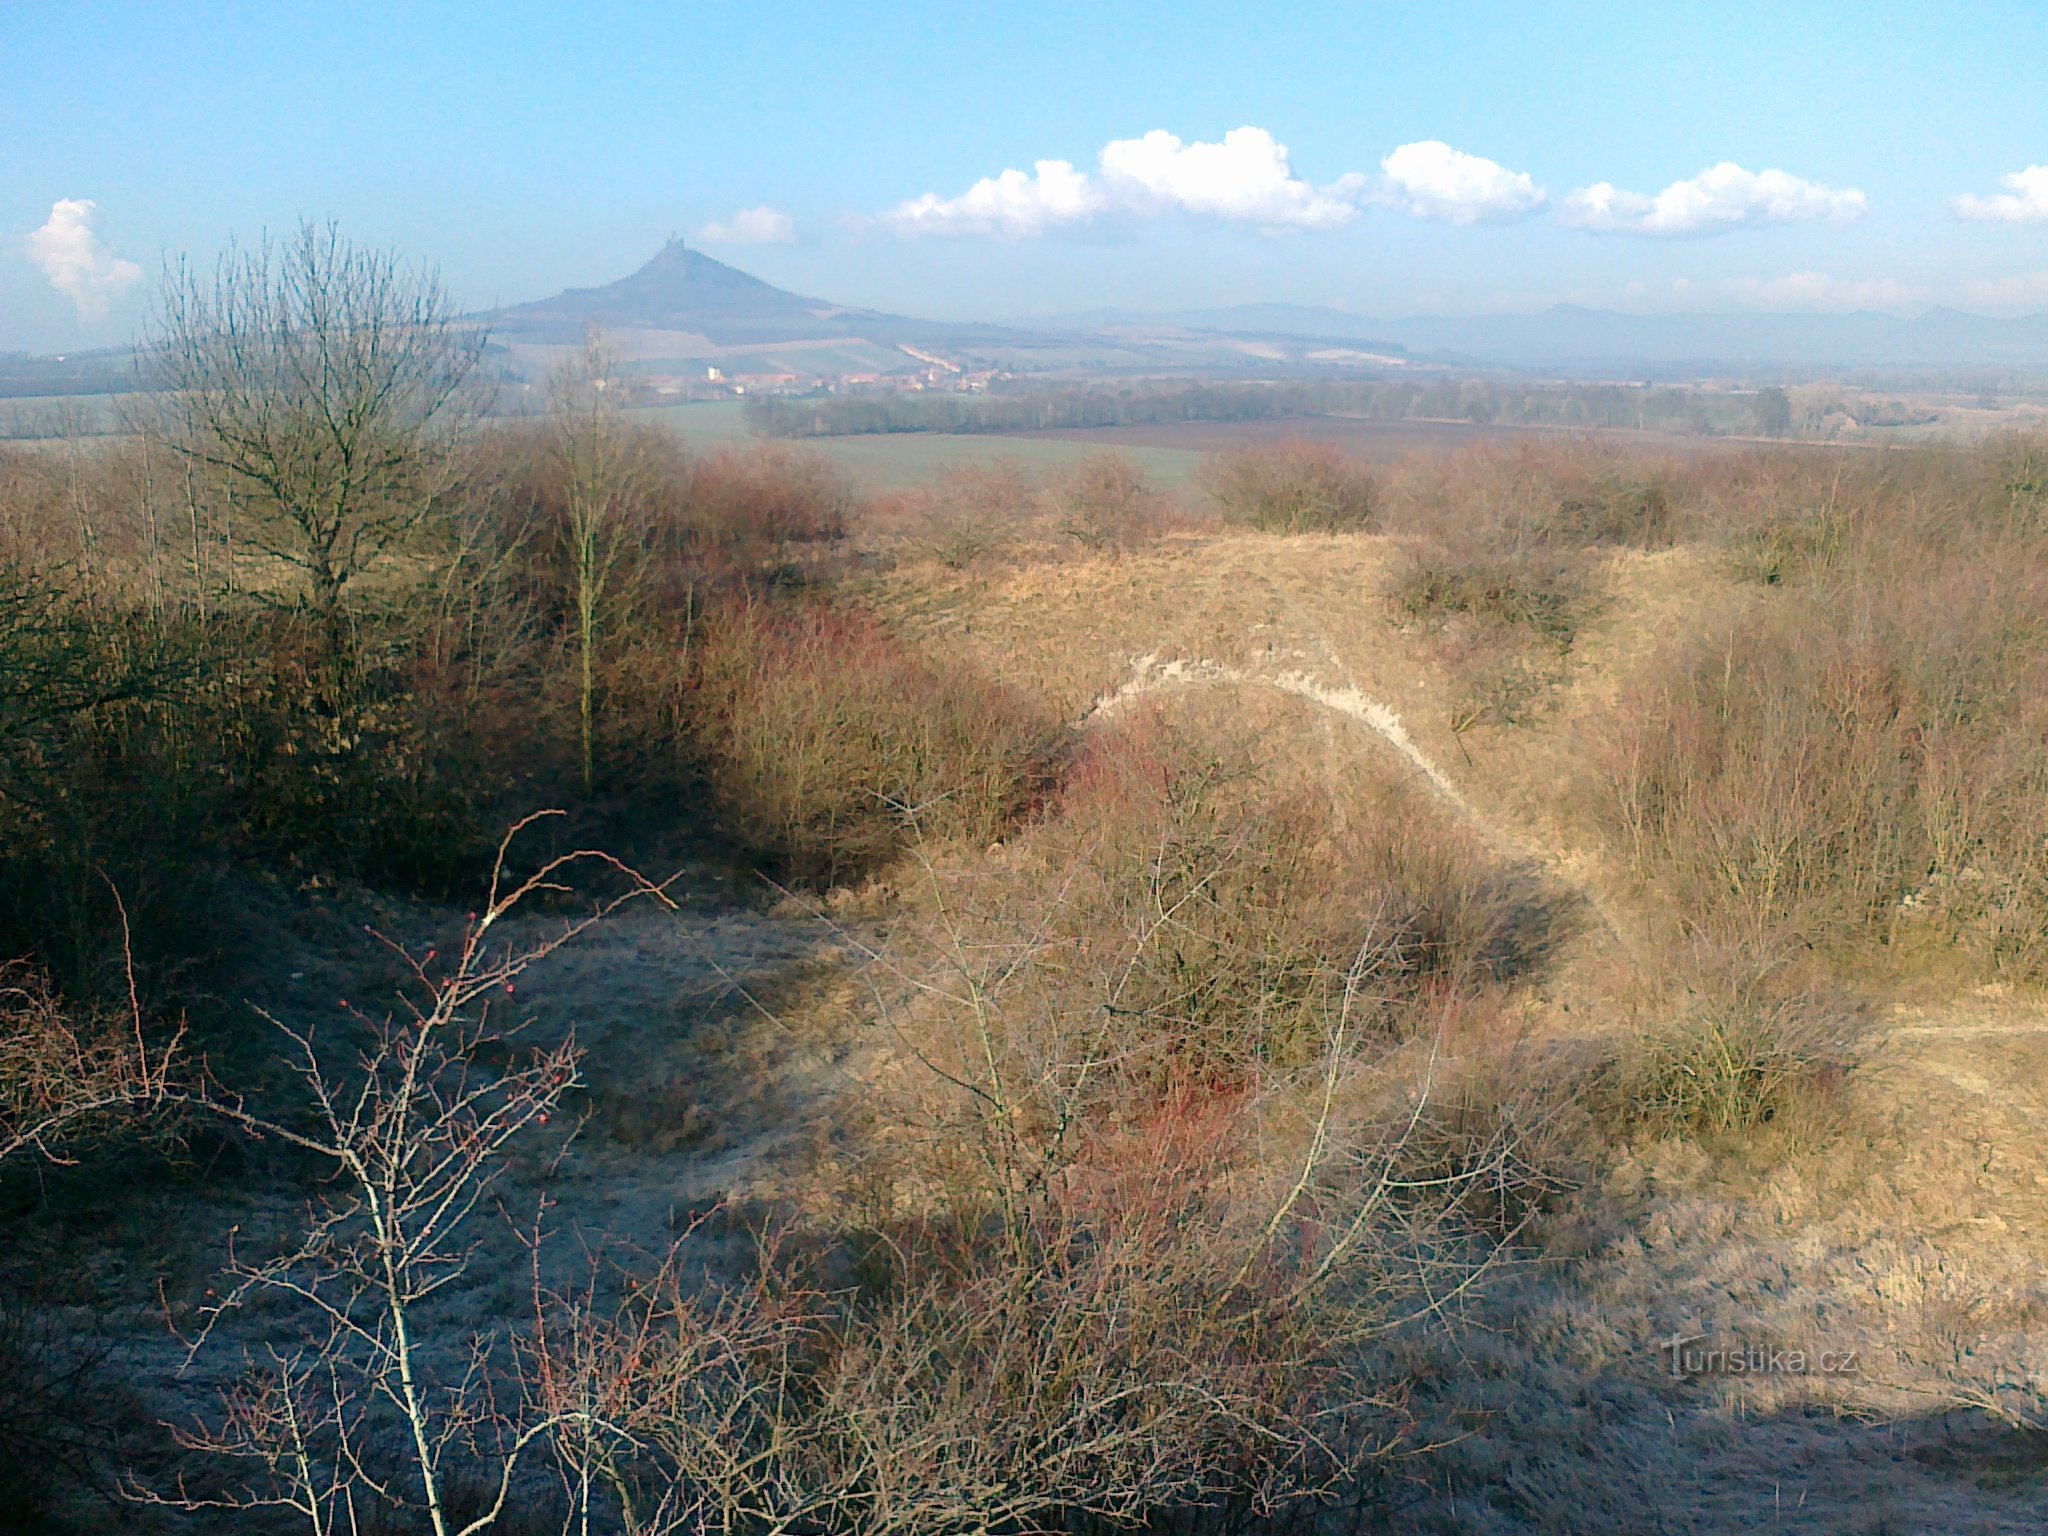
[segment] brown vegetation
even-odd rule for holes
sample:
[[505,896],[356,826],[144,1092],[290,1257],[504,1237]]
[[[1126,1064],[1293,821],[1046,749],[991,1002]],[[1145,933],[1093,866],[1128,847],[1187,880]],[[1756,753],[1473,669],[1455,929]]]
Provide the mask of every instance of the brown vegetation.
[[833,883],[873,871],[915,834],[985,844],[1001,837],[1033,805],[1051,776],[1060,732],[1043,711],[958,667],[918,656],[867,618],[816,603],[734,600],[713,611],[696,627],[691,656],[691,711],[680,750],[700,763],[724,829],[785,877]]
[[2043,750],[2048,545],[2025,503],[2024,453],[2000,446],[1968,460],[1790,474],[1789,484],[1747,485],[1749,518],[1723,535],[1747,558],[1763,528],[1781,553],[1766,585],[1787,590],[1696,636],[1674,637],[1618,712],[1606,758],[1611,817],[1633,868],[1685,924],[1708,934],[1881,950],[1902,964],[1955,945],[1995,972],[2034,977],[2048,960],[2048,866],[2038,832],[2048,808],[2048,757]]
[[1275,533],[1354,532],[1370,527],[1378,514],[1374,483],[1363,467],[1347,460],[1332,446],[1303,439],[1290,439],[1273,446],[1254,445],[1212,457],[1202,472],[1199,483],[1227,522]]
[[1114,554],[1131,549],[1157,535],[1167,518],[1167,503],[1152,487],[1142,470],[1121,455],[1100,452],[1054,478],[1044,491],[1058,529],[1085,551]]
[[[212,1286],[162,1265],[163,1305],[254,1368],[212,1414],[127,1469],[127,1497],[193,1509],[280,1505],[317,1529],[408,1519],[440,1532],[512,1530],[514,1510],[566,1529],[925,1532],[1277,1527],[1340,1499],[1372,1519],[1413,1451],[1486,1442],[1511,1415],[1454,1321],[1530,1249],[1555,1294],[1502,1329],[1574,1392],[1648,1419],[1655,1372],[1575,1378],[1529,1318],[1588,1309],[1559,1277],[1665,1244],[1682,1194],[1856,1146],[1869,1024],[1900,988],[2048,980],[2048,472],[2031,442],[1851,459],[1775,454],[1671,466],[1562,443],[1408,466],[1375,482],[1327,450],[1293,443],[1215,460],[1205,486],[1227,523],[1316,541],[1190,535],[1136,469],[1106,456],[1039,488],[1015,467],[950,474],[894,507],[886,541],[822,463],[779,448],[694,454],[608,409],[594,353],[547,424],[442,436],[416,411],[374,508],[294,499],[174,433],[0,457],[0,1201],[36,1240],[0,1257],[0,1470],[62,1455],[6,1516],[47,1520],[107,1471],[111,1444],[54,1434],[95,1346],[56,1338],[42,1274],[66,1233],[63,1157],[126,1155],[136,1201],[174,1181],[161,1148],[119,1148],[126,1108],[175,1103],[225,1172],[187,1208],[203,1228],[236,1198],[251,1229]],[[578,1021],[605,1030],[616,992],[574,998],[521,1045],[489,1024],[563,944],[520,924],[619,906],[682,924],[689,901],[578,850],[596,836],[772,883],[819,926],[804,985],[779,992],[709,956],[727,997],[811,1075],[772,1154],[721,1118],[758,1091],[738,1026],[693,1037],[693,995],[643,964],[669,1012],[626,1018],[603,1071],[585,1074]],[[314,1029],[305,990],[262,1031],[211,992],[300,982],[293,916],[338,887],[422,929],[381,983]],[[1281,580],[1206,595],[1181,579],[1217,549],[1344,568],[1324,607],[1356,631],[1287,632]],[[551,1218],[637,1158],[666,1215],[579,1256]],[[1426,670],[1443,722],[1367,697],[1372,664]],[[176,1083],[164,1019],[188,1010],[203,1069]],[[1160,634],[1201,635],[1207,597],[1232,615],[1211,654],[1161,650]],[[716,1141],[720,1198],[682,1208],[674,1192]],[[1657,581],[1713,585],[1712,604],[1645,608]],[[587,1090],[598,1152],[562,1135]],[[1067,709],[1136,664],[1140,687]],[[487,903],[467,920],[434,903],[482,887]],[[1055,533],[1066,565],[1011,558]]]

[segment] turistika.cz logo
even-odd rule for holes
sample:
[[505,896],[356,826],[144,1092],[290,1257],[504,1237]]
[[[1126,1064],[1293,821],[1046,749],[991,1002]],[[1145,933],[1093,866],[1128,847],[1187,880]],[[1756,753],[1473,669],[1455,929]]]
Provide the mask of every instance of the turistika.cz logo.
[[1837,1376],[1857,1374],[1861,1367],[1856,1349],[1811,1349],[1781,1345],[1709,1343],[1710,1334],[1673,1335],[1658,1344],[1670,1375],[1679,1379],[1708,1376]]

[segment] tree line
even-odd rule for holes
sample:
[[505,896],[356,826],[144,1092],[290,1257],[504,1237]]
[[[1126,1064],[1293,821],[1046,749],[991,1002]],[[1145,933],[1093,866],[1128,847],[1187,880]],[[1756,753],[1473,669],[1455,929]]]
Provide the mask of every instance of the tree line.
[[982,395],[922,394],[755,399],[745,405],[747,424],[758,436],[816,438],[915,432],[961,434],[1081,429],[1176,423],[1272,420],[1299,416],[1334,415],[1386,421],[1435,420],[1518,426],[1632,428],[1709,436],[1781,431],[1790,423],[1783,390],[1743,393],[1671,387],[1433,378],[1410,380],[1150,381],[1133,385],[1026,385]]

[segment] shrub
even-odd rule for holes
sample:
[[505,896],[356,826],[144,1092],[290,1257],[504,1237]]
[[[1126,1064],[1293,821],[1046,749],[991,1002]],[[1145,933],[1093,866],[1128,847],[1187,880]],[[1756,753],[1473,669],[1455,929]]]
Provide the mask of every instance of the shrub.
[[1397,611],[1410,619],[1425,620],[1459,615],[1510,629],[1526,630],[1562,648],[1570,646],[1591,605],[1590,578],[1581,563],[1542,549],[1493,547],[1433,541],[1409,547],[1395,579],[1391,598]]
[[1365,469],[1345,459],[1332,445],[1291,438],[1276,445],[1255,445],[1212,457],[1202,469],[1200,483],[1218,507],[1225,521],[1273,533],[1358,532],[1373,525],[1376,518],[1375,486]]
[[1438,459],[1409,461],[1388,487],[1388,523],[1394,531],[1492,549],[1571,551],[1613,546],[1652,548],[1668,544],[1687,527],[1685,499],[1696,494],[1700,473],[1609,450],[1587,441],[1551,439],[1472,449]]
[[693,651],[694,691],[690,747],[704,767],[723,829],[793,879],[836,882],[874,870],[900,848],[912,824],[934,838],[996,839],[1029,808],[1047,780],[1059,730],[1048,717],[1015,695],[958,667],[914,654],[868,618],[813,603],[783,605],[739,600],[708,615]]
[[1445,461],[1407,469],[1390,494],[1389,526],[1409,536],[1391,595],[1396,611],[1410,620],[1465,616],[1510,637],[1518,633],[1567,649],[1598,602],[1594,550],[1611,545],[1646,547],[1668,543],[1678,523],[1671,478],[1659,469],[1643,467],[1579,444],[1524,444],[1512,450],[1472,450]]
[[[692,455],[672,432],[620,422],[612,452],[619,506],[609,515],[617,523],[616,588],[608,600],[616,623],[630,624],[648,616],[688,606],[705,589],[780,574],[790,565],[815,560],[850,531],[856,498],[845,477],[818,455],[778,445],[740,445]],[[569,514],[564,466],[543,432],[509,428],[486,439],[471,455],[471,494],[488,515],[479,536],[496,545],[521,591],[545,613],[558,618],[573,606],[574,579],[561,529]]]
[[2019,436],[1995,441],[1987,450],[2003,500],[1994,494],[1992,501],[1994,516],[1999,516],[2008,532],[2029,537],[2048,533],[2048,442],[2038,437]]
[[1587,484],[1565,490],[1548,510],[1537,517],[1531,530],[1538,542],[1575,547],[1613,545],[1651,548],[1670,543],[1677,518],[1666,480],[1654,471],[1629,473],[1611,470],[1595,475]]
[[35,956],[68,994],[84,998],[126,991],[119,964],[120,930],[109,884],[119,889],[134,919],[134,957],[153,976],[218,939],[208,930],[220,915],[207,900],[208,836],[220,827],[219,742],[209,727],[206,675],[220,660],[217,649],[189,617],[155,616],[113,596],[94,598],[64,584],[81,580],[76,571],[0,567],[0,954]]
[[1610,1087],[1625,1123],[1662,1132],[1725,1138],[1752,1132],[1786,1113],[1817,1065],[1814,1056],[1791,1035],[1785,1014],[1698,1010],[1658,1026],[1635,1042]]
[[168,1074],[177,1051],[176,1035],[158,1045],[147,1037],[137,1001],[126,1018],[66,1006],[43,971],[19,960],[0,963],[0,1172],[15,1160],[68,1160],[79,1144],[103,1137],[111,1124],[123,1116],[139,1117],[161,1107],[170,1089]]
[[1235,1081],[1264,1070],[1298,1068],[1315,1054],[1334,1017],[1348,1009],[1358,1030],[1396,1038],[1430,1029],[1444,1001],[1484,985],[1513,958],[1503,948],[1502,907],[1483,860],[1458,829],[1442,822],[1403,788],[1366,771],[1341,786],[1294,780],[1240,743],[1154,713],[1127,719],[1083,748],[1051,819],[1024,838],[1014,880],[1057,886],[1061,899],[1048,909],[1022,889],[992,899],[996,911],[1042,911],[1044,931],[1089,957],[1063,973],[1071,1013],[1107,1020],[1142,1075]]
[[1490,974],[1493,925],[1474,850],[1412,803],[1321,797],[1225,738],[1156,713],[1120,718],[1087,747],[1051,813],[1013,840],[995,865],[934,856],[867,970],[877,1058],[833,1116],[860,1137],[857,1171],[827,1153],[805,1209],[833,1216],[800,1225],[758,1278],[714,1294],[648,1301],[666,1359],[643,1435],[648,1490],[679,1482],[773,1517],[802,1508],[832,1526],[850,1501],[884,1485],[903,1528],[1077,1528],[1133,1521],[1208,1529],[1210,1521],[1305,1512],[1400,1441],[1398,1364],[1357,1341],[1435,1316],[1430,1298],[1469,1286],[1535,1194],[1509,1118],[1489,1125],[1477,1085],[1434,1116],[1428,1070],[1404,1044]]
[[670,502],[660,510],[680,528],[686,543],[727,558],[760,561],[777,557],[790,546],[815,546],[845,537],[855,500],[842,474],[817,455],[773,445],[722,449],[688,461]]
[[1624,700],[1605,750],[1608,816],[1638,877],[1690,925],[1710,933],[1756,937],[1782,933],[1824,944],[1892,946],[1929,924],[1946,939],[1970,945],[1995,966],[2037,976],[2048,963],[2048,853],[2037,835],[2048,810],[2048,572],[1962,567],[1816,589],[1663,652]]
[[1144,472],[1122,455],[1098,452],[1054,476],[1044,493],[1061,532],[1090,551],[1118,553],[1148,541],[1161,531],[1166,517],[1166,502],[1152,487]]
[[1851,1027],[1844,1010],[1817,995],[1790,987],[1778,967],[1745,963],[1739,952],[1708,951],[1681,963],[1670,994],[1653,1003],[1651,1022],[1622,1036],[1588,1090],[1593,1109],[1624,1134],[1672,1135],[1723,1143],[1745,1139],[1769,1126],[1782,1130],[1817,1122],[1829,1093],[1852,1057]]
[[[239,828],[269,850],[326,871],[431,892],[452,891],[473,875],[490,850],[490,830],[513,778],[517,754],[496,755],[469,728],[485,721],[442,709],[452,680],[441,675],[404,615],[384,615],[359,625],[352,675],[337,680],[326,664],[316,636],[295,612],[261,616],[240,635],[243,687],[226,699],[221,726]],[[547,761],[530,740],[519,748],[529,772]]]
[[1016,1229],[975,1226],[968,1212],[894,1223],[872,1243],[889,1260],[886,1279],[862,1288],[825,1285],[782,1252],[745,1283],[691,1295],[672,1282],[633,1307],[621,1331],[639,1368],[610,1399],[627,1404],[640,1449],[624,1479],[643,1508],[680,1487],[695,1501],[693,1524],[722,1529],[742,1520],[897,1536],[926,1531],[1095,1529],[1171,1522],[1177,1530],[1235,1529],[1232,1518],[1308,1514],[1400,1439],[1394,1387],[1346,1344],[1419,1300],[1408,1289],[1370,1283],[1351,1265],[1346,1286],[1316,1284],[1314,1265],[1336,1237],[1329,1224],[1285,1222],[1290,1248],[1236,1230],[1215,1152],[1154,1139],[1098,1148],[1117,1190],[1062,1179],[1037,1193]]
[[1015,545],[1033,515],[1036,491],[1028,471],[1015,459],[1002,459],[991,465],[963,464],[947,468],[929,484],[908,495],[903,511],[903,542],[911,552],[954,570],[964,569],[1005,553]]
[[67,1325],[63,1308],[0,1297],[0,1524],[17,1531],[58,1531],[73,1528],[81,1495],[110,1498],[109,1462],[119,1447],[119,1415],[130,1403],[107,1366],[111,1345]]

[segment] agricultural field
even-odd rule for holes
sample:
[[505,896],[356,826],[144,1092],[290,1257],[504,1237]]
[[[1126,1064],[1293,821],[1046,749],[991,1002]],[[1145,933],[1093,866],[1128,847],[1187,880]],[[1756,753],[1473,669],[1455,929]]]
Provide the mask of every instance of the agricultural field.
[[[962,466],[987,467],[1011,460],[1037,473],[1076,465],[1092,451],[1086,440],[1069,442],[1055,437],[908,433],[824,440],[804,446],[869,492],[907,492],[944,469]],[[747,441],[751,437],[740,402],[700,402],[635,411],[633,415],[675,433],[688,446],[709,446]],[[1185,486],[1200,462],[1201,448],[1132,443],[1127,454],[1164,488]]]
[[[804,447],[873,491],[908,491],[938,471],[961,466],[988,467],[1008,460],[1036,473],[1070,467],[1101,451],[1116,451],[1142,468],[1162,489],[1189,492],[1205,455],[1222,450],[1295,438],[1324,445],[1365,462],[1388,465],[1412,455],[1440,455],[1473,446],[1559,439],[1597,439],[1644,451],[1689,454],[1724,451],[1736,445],[1724,440],[1612,429],[1601,432],[1434,421],[1385,421],[1333,416],[1306,416],[1247,421],[1193,422],[1001,433],[893,433],[805,440]],[[675,431],[686,444],[706,446],[747,441],[750,437],[741,402],[702,402],[636,411],[634,416]]]

